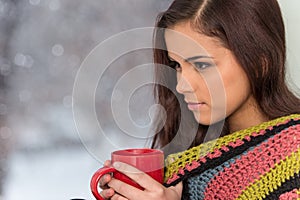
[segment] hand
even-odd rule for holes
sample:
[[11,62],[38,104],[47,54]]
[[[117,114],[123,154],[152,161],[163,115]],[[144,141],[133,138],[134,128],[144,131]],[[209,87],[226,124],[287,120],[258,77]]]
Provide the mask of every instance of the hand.
[[[110,199],[115,193],[115,192],[111,187],[110,189],[107,185],[109,181],[110,182],[112,179],[112,178],[110,174],[104,174],[106,175],[102,176],[99,182],[100,184],[100,188],[102,189],[101,193],[100,193],[103,198],[106,199]],[[104,164],[105,167],[109,167],[111,166],[111,162],[110,160],[106,160]]]
[[119,171],[126,175],[132,179],[145,189],[144,191],[140,190],[119,180],[113,178],[109,181],[108,186],[114,190],[115,192],[111,199],[112,200],[141,200],[139,199],[148,200],[154,200],[152,199],[161,200],[180,200],[182,192],[182,184],[181,182],[174,187],[166,188],[151,177],[145,173],[131,166],[124,163],[116,162],[113,165],[114,168]]

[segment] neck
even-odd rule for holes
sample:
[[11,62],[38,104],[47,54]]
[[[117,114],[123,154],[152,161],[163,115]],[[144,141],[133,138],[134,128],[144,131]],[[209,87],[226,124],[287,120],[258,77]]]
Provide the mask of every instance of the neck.
[[262,123],[271,120],[266,116],[265,116],[259,108],[256,101],[253,97],[249,97],[249,98],[245,104],[234,113],[232,114],[228,117],[229,129],[230,133],[241,130],[246,129],[250,127],[258,125]]

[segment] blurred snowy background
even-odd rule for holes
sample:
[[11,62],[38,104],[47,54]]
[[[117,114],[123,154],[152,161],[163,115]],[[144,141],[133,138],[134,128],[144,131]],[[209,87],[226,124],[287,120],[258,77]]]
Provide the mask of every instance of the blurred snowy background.
[[[0,0],[0,200],[17,200],[21,199],[40,200],[80,198],[93,199],[89,189],[89,181],[92,174],[101,164],[91,156],[80,142],[73,119],[72,108],[72,90],[75,77],[81,63],[91,50],[102,41],[115,34],[129,29],[154,25],[156,15],[170,4],[171,0],[36,0]],[[295,89],[300,86],[300,43],[299,12],[300,4],[298,0],[280,1],[287,29],[289,78],[291,87]],[[132,54],[122,62],[114,63],[122,66],[123,73],[128,71],[133,65],[151,62],[151,50]],[[123,75],[119,68],[113,66],[105,79],[106,89],[104,95],[109,95],[115,81],[114,74]],[[103,117],[109,114],[104,103],[103,93],[96,98],[96,104]],[[135,110],[135,117],[141,123],[148,120],[147,117],[139,116],[140,109],[146,109],[142,107]],[[104,123],[107,128],[111,124],[111,120],[103,118]],[[112,133],[119,131],[112,129]],[[140,94],[149,94],[145,91]]]

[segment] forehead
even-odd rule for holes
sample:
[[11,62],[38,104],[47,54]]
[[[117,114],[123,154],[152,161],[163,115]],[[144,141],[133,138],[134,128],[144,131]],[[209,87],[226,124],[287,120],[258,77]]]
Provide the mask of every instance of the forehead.
[[170,55],[177,55],[183,58],[185,58],[197,55],[206,55],[211,56],[217,49],[221,47],[219,41],[211,37],[199,33],[192,29],[189,23],[181,23],[176,25],[170,29],[165,29],[165,39],[167,50]]

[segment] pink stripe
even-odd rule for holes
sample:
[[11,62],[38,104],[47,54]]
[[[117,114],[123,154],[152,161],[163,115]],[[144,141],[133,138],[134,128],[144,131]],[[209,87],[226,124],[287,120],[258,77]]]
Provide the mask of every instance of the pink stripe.
[[292,126],[264,142],[260,145],[247,153],[246,155],[242,155],[241,158],[236,160],[236,162],[231,164],[229,168],[224,168],[224,171],[219,173],[209,184],[205,192],[205,200],[216,199],[236,199],[248,185],[258,179],[262,175],[269,171],[274,165],[284,159],[299,148],[300,140],[300,125]]
[[[195,165],[195,163],[192,167],[188,165],[187,163],[183,170],[181,167],[179,170],[178,174],[173,174],[171,178],[170,178],[165,182],[168,184],[170,184],[180,178],[178,175],[179,174],[184,175],[184,169],[187,169],[190,171],[200,166],[202,162],[203,163],[207,162],[206,158],[210,158],[211,159],[219,157],[223,154],[222,153],[217,147],[215,150],[214,148],[214,152],[208,154],[202,157],[197,161],[195,162],[199,163],[199,165]],[[235,140],[237,141],[231,142],[227,145],[229,146],[222,146],[221,149],[226,152],[228,152],[230,149],[227,147],[230,146],[235,148],[243,144],[245,143],[240,139]],[[259,133],[254,132],[251,136],[256,137],[260,135],[263,135],[267,132],[264,130],[260,130]],[[246,138],[249,142],[251,140],[250,136],[246,136]],[[269,127],[271,131],[273,128],[273,127]]]
[[210,153],[207,154],[207,157],[211,159],[219,157],[223,154],[222,153],[219,149],[216,149],[214,152]]
[[178,174],[184,175],[184,171],[181,167],[178,172]]
[[297,189],[295,189],[291,191],[283,194],[281,196],[280,194],[279,200],[295,200],[299,198],[300,196],[300,195],[297,194]]
[[[214,149],[215,152],[212,153],[202,157],[197,161],[199,164],[198,168],[201,164],[206,162],[206,158],[211,158],[209,159],[215,158],[222,155],[222,153],[218,150],[220,149]],[[235,148],[243,144],[245,142],[241,141],[243,140],[237,139],[239,141],[235,141],[230,143],[226,147],[225,145],[220,148],[227,153],[229,150],[228,146],[234,147]],[[169,184],[170,184],[180,178],[177,174],[173,174],[171,178],[168,179],[166,183]],[[256,137],[262,135],[263,135],[266,133],[266,129],[263,129],[258,132],[253,132],[251,135],[251,136]],[[193,170],[196,165],[193,165],[193,167],[187,166],[190,164],[188,164],[183,168],[185,169],[189,168],[189,171]],[[184,175],[184,170],[181,168],[180,167],[178,174]],[[289,122],[290,120],[289,118],[287,121],[281,122],[276,125],[277,126],[281,124],[285,124]],[[251,137],[249,136],[245,136],[246,141],[250,141],[251,139]],[[269,126],[268,129],[271,130],[273,129],[273,126]],[[295,120],[297,120],[296,118]],[[215,153],[216,151],[216,155]],[[213,154],[215,155],[212,155]]]
[[235,148],[244,144],[244,142],[240,139],[235,140],[237,141],[232,142],[231,141],[228,145]]
[[171,177],[173,178],[168,179],[166,183],[169,184],[170,184],[180,178],[177,174],[175,174]]

